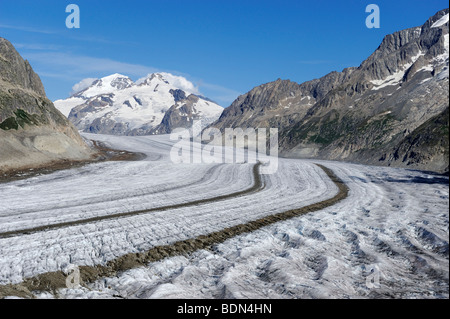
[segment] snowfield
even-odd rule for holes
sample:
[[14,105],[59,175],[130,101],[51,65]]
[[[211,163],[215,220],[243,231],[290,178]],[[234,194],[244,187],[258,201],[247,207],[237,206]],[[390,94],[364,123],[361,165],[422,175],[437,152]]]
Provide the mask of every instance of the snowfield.
[[[135,162],[105,162],[0,185],[0,285],[15,284],[34,276],[63,269],[70,264],[91,266],[104,264],[125,254],[146,251],[152,248],[203,235],[271,215],[332,198],[339,190],[317,163],[326,166],[345,182],[350,190],[348,197],[334,206],[232,238],[207,250],[200,250],[188,256],[172,257],[121,273],[117,277],[103,278],[80,289],[61,289],[56,293],[59,298],[352,298],[448,298],[449,280],[448,245],[449,235],[449,178],[411,170],[364,166],[338,162],[280,159],[277,174],[261,176],[263,187],[253,192],[212,202],[160,211],[156,208],[233,194],[251,188],[255,182],[252,171],[255,164],[175,164],[170,161],[169,153],[173,143],[167,136],[137,137],[120,137],[85,134],[116,148],[146,153],[147,159]],[[106,219],[95,222],[14,236],[1,237],[1,233],[35,227],[149,209],[153,211],[133,216]],[[54,298],[48,291],[36,295],[41,298]]]
[[[56,108],[60,110],[65,116],[69,117],[79,129],[88,132],[93,132],[90,125],[99,126],[98,120],[102,123],[113,121],[115,123],[126,125],[127,129],[118,135],[126,135],[132,131],[140,128],[144,129],[155,128],[161,123],[169,110],[173,106],[177,106],[179,116],[186,117],[189,122],[190,116],[179,109],[186,104],[186,98],[193,94],[199,99],[193,104],[193,115],[202,120],[204,127],[218,119],[224,110],[221,106],[200,96],[197,88],[189,81],[183,77],[173,75],[169,73],[155,73],[139,80],[135,83],[128,77],[117,73],[96,80],[86,87],[82,86],[83,89],[65,100],[58,100],[54,102]],[[73,118],[69,115],[74,111]]]

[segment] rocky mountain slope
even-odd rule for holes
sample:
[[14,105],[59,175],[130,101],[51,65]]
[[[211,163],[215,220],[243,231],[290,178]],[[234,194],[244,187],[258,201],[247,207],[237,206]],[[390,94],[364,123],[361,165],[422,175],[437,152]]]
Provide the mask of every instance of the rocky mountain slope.
[[127,76],[115,74],[96,80],[87,88],[72,95],[69,99],[55,101],[55,105],[75,124],[77,128],[86,132],[119,135],[146,135],[171,133],[174,128],[190,128],[194,120],[201,120],[205,126],[217,120],[223,111],[222,107],[211,101],[194,93],[196,91],[194,85],[182,77],[166,73],[155,73],[135,83]]
[[91,158],[92,152],[70,122],[56,109],[51,101],[47,99],[44,88],[39,77],[32,69],[29,63],[22,58],[9,41],[0,37],[0,172],[15,169],[21,169],[25,167],[34,167],[48,164],[52,162],[64,160],[83,160]]
[[280,153],[285,156],[342,160],[370,164],[390,165],[443,172],[448,170],[449,47],[449,9],[438,12],[427,20],[423,26],[407,29],[386,36],[376,51],[358,67],[347,68],[340,72],[333,72],[321,78],[300,84],[285,80],[279,80],[259,86],[238,98],[212,126],[222,130],[228,127],[275,127],[280,130]]

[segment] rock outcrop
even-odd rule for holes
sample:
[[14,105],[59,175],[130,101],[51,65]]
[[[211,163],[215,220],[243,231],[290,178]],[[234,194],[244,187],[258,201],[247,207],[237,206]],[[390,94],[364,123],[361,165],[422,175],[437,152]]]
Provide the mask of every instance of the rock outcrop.
[[92,151],[85,143],[73,125],[56,109],[51,101],[46,96],[44,88],[39,77],[32,69],[29,63],[22,58],[9,41],[0,37],[0,171],[6,171],[28,167],[36,167],[63,160],[88,160],[92,155]]

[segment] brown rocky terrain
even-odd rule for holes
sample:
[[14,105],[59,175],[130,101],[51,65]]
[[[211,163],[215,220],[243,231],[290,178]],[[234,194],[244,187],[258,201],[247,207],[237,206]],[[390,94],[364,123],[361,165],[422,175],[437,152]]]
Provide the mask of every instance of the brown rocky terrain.
[[421,26],[400,31],[386,36],[377,50],[358,67],[347,68],[340,72],[332,72],[321,78],[300,84],[287,80],[280,80],[262,85],[241,96],[226,109],[218,121],[210,125],[223,130],[228,127],[253,128],[279,128],[281,155],[289,157],[341,160],[368,164],[404,167],[442,172],[448,172],[448,158],[449,56],[449,27],[448,18],[449,10],[445,9],[435,14]]
[[0,36],[0,172],[5,172],[13,170],[51,165],[63,161],[74,160],[79,161],[91,159],[94,153],[78,133],[74,126],[54,107],[52,102],[46,97],[45,90],[39,77],[32,69],[29,63],[23,59],[10,42]]

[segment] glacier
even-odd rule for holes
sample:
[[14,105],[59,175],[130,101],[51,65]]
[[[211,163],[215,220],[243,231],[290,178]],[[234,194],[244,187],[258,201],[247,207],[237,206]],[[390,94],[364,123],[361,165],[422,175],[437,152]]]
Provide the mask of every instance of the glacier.
[[[332,170],[349,188],[349,196],[333,206],[231,238],[206,250],[198,250],[192,254],[172,257],[95,281],[78,289],[59,289],[55,295],[51,292],[35,292],[38,298],[331,298],[448,298],[449,269],[448,258],[449,223],[449,196],[448,177],[414,170],[368,166],[339,162],[280,158],[278,173],[264,176],[262,190],[249,194],[194,206],[121,218],[107,219],[97,222],[2,238],[1,233],[42,225],[146,209],[210,198],[247,189],[253,184],[252,165],[248,163],[222,164],[173,164],[169,155],[173,144],[168,135],[135,137],[84,134],[85,138],[98,140],[113,148],[145,153],[146,159],[134,162],[104,162],[16,181],[0,184],[0,285],[17,284],[28,278],[44,273],[61,270],[71,264],[82,266],[102,265],[124,254],[141,252],[149,249],[206,234],[263,217],[312,204],[333,197],[338,188],[316,164],[320,164]],[[374,288],[366,283],[374,269],[379,272],[379,285]]]

